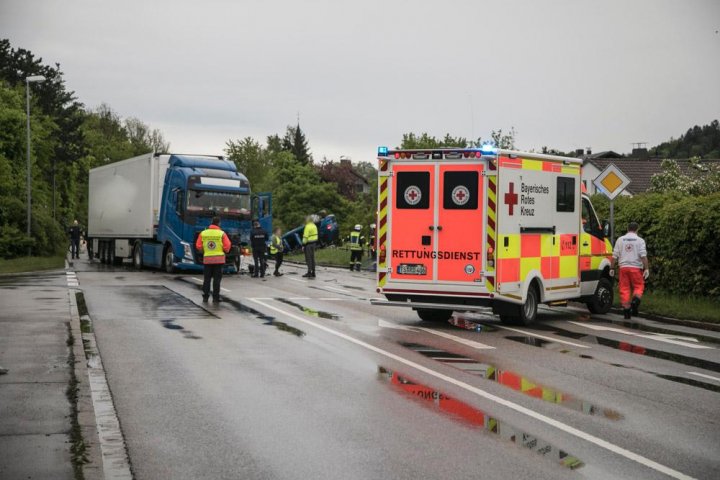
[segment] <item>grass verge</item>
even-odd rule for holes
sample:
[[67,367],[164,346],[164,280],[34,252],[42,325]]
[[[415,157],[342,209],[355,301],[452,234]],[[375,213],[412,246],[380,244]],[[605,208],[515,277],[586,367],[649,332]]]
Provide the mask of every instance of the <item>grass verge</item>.
[[84,480],[83,465],[88,463],[87,452],[87,447],[83,439],[78,417],[78,381],[75,372],[75,357],[73,347],[75,340],[69,322],[67,326],[68,333],[67,344],[69,348],[69,353],[67,362],[70,368],[70,380],[66,390],[66,396],[70,404],[70,418],[71,428],[69,434],[71,446],[71,457],[75,479],[80,480]]
[[0,274],[17,273],[64,268],[64,263],[65,257],[61,255],[48,257],[22,257],[8,260],[0,259]]
[[[712,323],[720,323],[720,302],[711,299],[688,296],[683,296],[660,291],[646,291],[643,296],[642,302],[640,308],[640,314],[648,314],[685,320],[691,320]],[[618,308],[620,307],[619,298],[619,294],[616,289],[615,296],[615,303]]]
[[[350,250],[343,248],[333,248],[329,247],[327,248],[317,249],[315,255],[316,263],[319,265],[326,266],[349,267],[350,257]],[[284,256],[286,260],[305,264],[304,254],[301,250]],[[363,269],[371,263],[366,250],[363,256]]]

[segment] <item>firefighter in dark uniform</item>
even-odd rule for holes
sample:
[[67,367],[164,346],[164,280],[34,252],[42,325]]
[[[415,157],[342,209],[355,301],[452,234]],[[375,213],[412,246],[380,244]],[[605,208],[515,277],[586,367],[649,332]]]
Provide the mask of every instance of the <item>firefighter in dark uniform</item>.
[[377,234],[376,223],[372,223],[370,226],[368,246],[368,252],[372,260],[376,260],[376,232]]
[[354,228],[349,237],[349,244],[351,253],[349,266],[351,271],[356,270],[361,272],[361,264],[365,240],[363,236],[361,236],[362,226],[358,223]]
[[222,272],[225,262],[225,254],[228,253],[231,247],[231,243],[226,233],[220,229],[220,218],[216,216],[212,220],[212,224],[205,230],[198,235],[196,243],[196,249],[203,254],[204,273],[203,290],[203,302],[207,302],[209,296],[211,279],[213,284],[213,302],[220,302],[220,285],[222,278]]
[[265,260],[268,237],[268,234],[260,225],[259,221],[253,221],[253,228],[250,235],[251,245],[254,263],[253,278],[264,278],[266,267],[266,258]]

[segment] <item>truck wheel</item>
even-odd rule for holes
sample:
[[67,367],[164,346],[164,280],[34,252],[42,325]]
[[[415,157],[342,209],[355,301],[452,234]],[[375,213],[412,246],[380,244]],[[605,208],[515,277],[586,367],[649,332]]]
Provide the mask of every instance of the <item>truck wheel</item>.
[[141,269],[143,265],[142,258],[142,242],[137,242],[134,246],[133,251],[132,264],[135,269]]
[[107,251],[106,242],[104,241],[100,241],[99,244],[99,256],[101,264],[105,264],[107,263],[107,259],[106,255]]
[[447,322],[453,314],[452,310],[426,309],[418,309],[417,313],[421,320],[431,322]]
[[591,298],[586,304],[590,312],[596,314],[605,314],[609,312],[613,304],[614,298],[614,294],[612,284],[607,277],[602,277],[599,281],[595,292]]
[[165,250],[163,267],[167,273],[175,273],[175,268],[173,264],[175,258],[173,250],[171,246],[167,246]]
[[535,284],[530,286],[527,294],[526,301],[521,305],[515,307],[517,313],[509,314],[501,314],[500,317],[501,321],[506,324],[518,325],[522,325],[526,326],[531,324],[536,320],[539,301],[539,296],[537,288]]

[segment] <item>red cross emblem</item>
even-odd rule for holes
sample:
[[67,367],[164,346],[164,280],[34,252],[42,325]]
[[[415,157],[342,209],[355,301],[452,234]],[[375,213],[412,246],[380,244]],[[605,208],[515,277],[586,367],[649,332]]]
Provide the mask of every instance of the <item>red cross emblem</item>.
[[422,195],[420,190],[416,185],[412,185],[407,187],[404,193],[404,197],[406,202],[410,205],[415,205],[419,203],[421,199]]
[[509,190],[504,196],[504,203],[509,206],[509,215],[513,216],[514,212],[514,205],[518,205],[518,197],[517,193],[514,193],[514,183],[510,182],[509,186]]
[[470,198],[470,194],[468,188],[462,185],[459,185],[454,188],[452,192],[452,197],[453,201],[456,205],[461,206],[467,203]]

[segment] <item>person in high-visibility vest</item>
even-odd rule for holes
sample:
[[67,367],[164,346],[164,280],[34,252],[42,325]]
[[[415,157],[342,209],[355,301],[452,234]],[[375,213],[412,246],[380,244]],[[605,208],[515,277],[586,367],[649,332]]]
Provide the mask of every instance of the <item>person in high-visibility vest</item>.
[[370,228],[368,246],[368,252],[372,260],[376,260],[376,223],[370,224]]
[[279,271],[279,269],[283,261],[284,246],[282,238],[282,231],[280,228],[276,228],[273,234],[270,239],[269,253],[273,256],[275,261],[274,276],[280,276],[284,275]]
[[198,251],[203,254],[204,273],[203,290],[203,302],[207,302],[209,296],[211,279],[213,284],[213,302],[220,302],[220,285],[222,278],[222,273],[225,262],[225,254],[228,253],[231,247],[231,243],[226,233],[220,229],[220,217],[214,216],[210,226],[198,235],[195,246]]
[[349,266],[351,271],[356,270],[361,272],[361,264],[365,239],[361,236],[362,226],[358,223],[350,234],[349,241],[349,245],[351,253],[350,258],[350,264]]
[[644,292],[644,282],[649,276],[649,267],[646,250],[646,242],[636,234],[639,227],[636,222],[630,222],[627,234],[617,239],[613,252],[613,264],[610,273],[613,277],[615,265],[619,265],[619,293],[625,319],[630,319],[631,315],[638,315],[639,306]]
[[303,236],[302,240],[307,268],[307,273],[303,275],[303,277],[310,278],[315,278],[315,251],[318,240],[318,230],[316,225],[312,216],[308,216],[306,219],[306,223],[303,232]]

